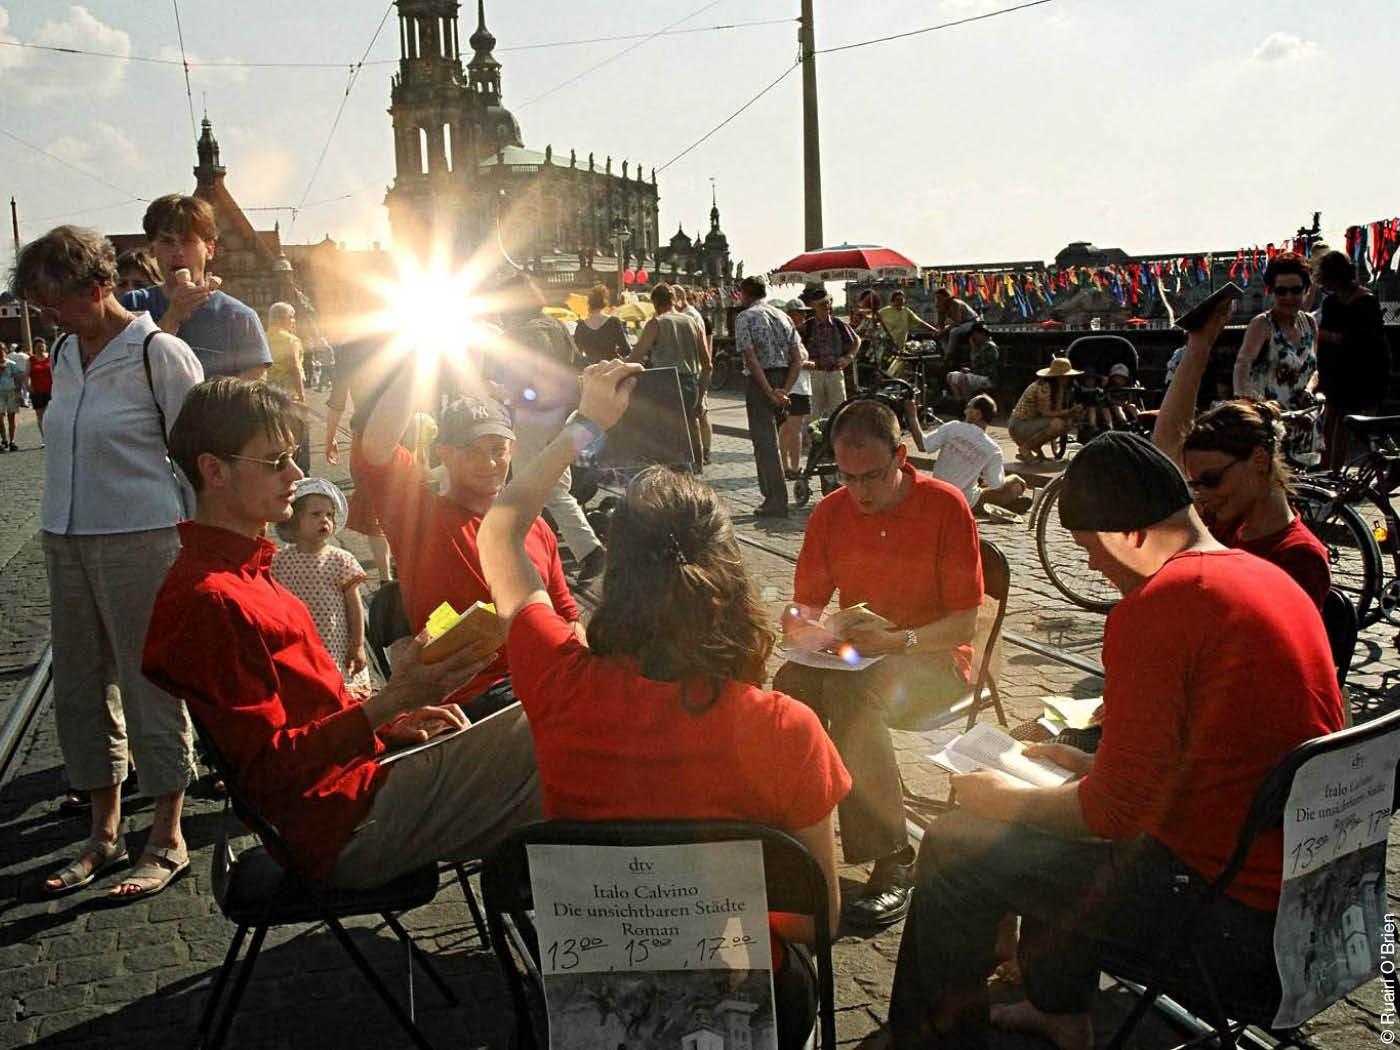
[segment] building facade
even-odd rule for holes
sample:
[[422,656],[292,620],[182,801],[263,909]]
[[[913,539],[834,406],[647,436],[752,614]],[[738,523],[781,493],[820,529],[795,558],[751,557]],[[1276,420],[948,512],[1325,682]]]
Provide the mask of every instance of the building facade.
[[560,297],[600,280],[615,285],[620,271],[656,273],[661,260],[683,263],[675,277],[698,283],[716,283],[729,272],[728,243],[719,228],[717,208],[699,251],[692,242],[681,251],[659,244],[659,192],[654,168],[649,175],[640,164],[570,150],[566,159],[548,144],[543,151],[526,149],[518,121],[503,103],[502,66],[493,54],[497,41],[487,27],[484,0],[477,2],[477,27],[468,40],[472,55],[463,67],[456,0],[397,0],[401,58],[390,89],[396,176],[385,198],[395,247],[427,258],[435,251],[459,261],[474,258],[487,262],[487,270],[527,269]]

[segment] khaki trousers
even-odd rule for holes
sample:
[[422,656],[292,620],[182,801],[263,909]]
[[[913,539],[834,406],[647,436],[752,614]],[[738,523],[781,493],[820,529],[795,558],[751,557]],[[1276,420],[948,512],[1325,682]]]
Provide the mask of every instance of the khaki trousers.
[[69,784],[77,792],[121,784],[127,776],[129,755],[135,761],[144,793],[157,797],[184,791],[194,776],[192,729],[183,702],[158,689],[140,674],[141,657],[154,600],[180,547],[175,527],[140,532],[73,536],[42,534],[50,592],[55,717]]

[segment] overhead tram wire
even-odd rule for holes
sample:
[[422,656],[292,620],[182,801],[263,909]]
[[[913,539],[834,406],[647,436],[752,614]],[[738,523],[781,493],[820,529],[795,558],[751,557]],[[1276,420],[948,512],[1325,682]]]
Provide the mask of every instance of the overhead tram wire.
[[700,8],[655,32],[647,35],[635,43],[613,54],[592,66],[522,103],[521,108],[527,107],[548,97],[653,40],[668,31],[718,5],[722,0],[711,0]]
[[369,54],[377,41],[394,7],[394,0],[390,0],[371,39],[359,61],[351,67],[345,90],[325,141],[299,203],[293,211],[289,231],[295,226],[297,217],[309,194],[321,169],[353,88]]
[[[999,10],[888,36],[817,50],[814,54],[825,54],[856,49],[932,32],[1003,15],[1052,2],[1054,0],[1030,0],[1030,2]],[[783,73],[737,110],[657,169],[658,174],[677,162],[702,144],[780,84],[803,62],[800,56],[794,63],[786,68]]]
[[150,199],[132,193],[128,190],[105,179],[84,168],[33,144],[5,129],[0,127],[0,134],[53,161],[113,190],[127,194],[128,202],[149,203]]
[[[65,55],[101,58],[118,61],[189,68],[307,69],[342,70],[347,68],[347,62],[320,62],[220,60],[187,61],[153,56],[133,55],[13,40],[0,40],[0,46]],[[793,23],[796,19],[780,18],[685,28],[670,28],[648,33],[638,33],[502,46],[495,48],[499,53],[540,50],[671,36],[727,31]],[[366,59],[362,65],[373,66],[397,64],[398,58]]]
[[190,77],[190,67],[187,59],[178,5],[178,0],[172,0],[179,45],[186,89],[192,138],[198,139],[199,135],[194,113]]

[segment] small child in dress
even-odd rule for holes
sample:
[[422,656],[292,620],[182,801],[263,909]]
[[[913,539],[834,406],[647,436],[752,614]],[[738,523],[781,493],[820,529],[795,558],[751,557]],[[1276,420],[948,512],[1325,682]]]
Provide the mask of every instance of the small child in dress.
[[344,522],[347,511],[346,502],[338,487],[323,478],[305,477],[296,482],[292,518],[276,525],[279,536],[289,543],[274,555],[271,572],[276,580],[306,603],[325,647],[342,671],[347,690],[358,699],[368,698],[371,688],[364,645],[365,619],[358,586],[367,576],[351,553],[329,542]]

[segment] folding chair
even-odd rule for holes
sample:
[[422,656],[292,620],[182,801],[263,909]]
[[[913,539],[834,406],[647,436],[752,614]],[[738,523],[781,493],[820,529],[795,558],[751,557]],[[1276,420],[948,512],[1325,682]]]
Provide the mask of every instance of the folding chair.
[[820,1050],[834,1050],[836,1043],[833,977],[827,883],[820,866],[802,844],[785,832],[758,824],[733,821],[677,821],[539,822],[517,829],[498,845],[485,862],[482,884],[493,948],[506,978],[515,1010],[516,1027],[513,1045],[522,1050],[534,1050],[538,1046],[530,1013],[526,979],[542,991],[538,946],[532,918],[533,901],[527,845],[540,844],[607,846],[628,849],[641,846],[756,840],[762,844],[769,911],[813,916],[816,938],[814,949],[818,981],[817,1026]]
[[371,659],[381,677],[387,681],[392,673],[387,649],[396,640],[414,635],[404,608],[399,580],[392,580],[383,584],[376,592],[371,600],[365,626],[365,641]]
[[[414,634],[403,603],[400,580],[391,580],[383,584],[372,598],[366,620],[365,631],[366,646],[371,660],[382,678],[387,682],[392,672],[387,650],[393,642]],[[471,875],[480,873],[482,864],[480,858],[448,865],[457,877],[478,935],[484,945],[487,940],[486,925],[475,893],[469,881]]]
[[997,609],[983,646],[978,672],[968,693],[947,709],[938,711],[915,728],[920,732],[944,727],[966,716],[966,730],[972,729],[978,716],[989,704],[994,707],[999,723],[1007,726],[1007,720],[1002,704],[992,665],[1001,634],[1009,596],[1011,573],[1007,558],[996,544],[983,538],[979,544],[985,596],[996,601]]
[[[324,923],[419,1050],[432,1050],[414,1020],[412,961],[416,961],[451,1006],[459,1000],[399,922],[397,915],[433,901],[438,889],[439,873],[436,864],[410,872],[383,886],[365,891],[334,890],[318,886],[303,869],[276,828],[249,803],[231,767],[192,713],[193,725],[217,772],[227,785],[226,816],[229,805],[263,844],[235,855],[228,840],[227,820],[213,859],[212,882],[219,909],[237,928],[197,1028],[200,1045],[211,1050],[221,1048],[270,927]],[[340,923],[342,919],[378,915],[405,945],[411,960],[408,969],[408,1010],[403,1008]],[[216,1012],[248,931],[254,935],[216,1026]]]
[[[1369,723],[1304,742],[1287,755],[1264,779],[1252,800],[1233,852],[1220,876],[1203,889],[1187,916],[1163,941],[1151,973],[1125,975],[1144,984],[1146,990],[1109,1044],[1109,1050],[1122,1050],[1148,1009],[1164,994],[1180,999],[1199,998],[1202,989],[1209,1016],[1205,1019],[1220,1047],[1234,1050],[1237,1035],[1250,1025],[1259,1026],[1286,1045],[1296,1044],[1296,1039],[1270,1028],[1275,1012],[1254,1004],[1224,1004],[1194,938],[1202,920],[1235,879],[1259,833],[1281,826],[1295,775],[1304,764],[1322,755],[1347,750],[1383,737],[1400,735],[1400,712],[1395,712]],[[1184,993],[1172,987],[1166,976],[1175,960],[1189,960],[1190,990]],[[1387,801],[1393,814],[1397,806],[1395,797]],[[1128,967],[1111,967],[1115,976]]]
[[1321,612],[1339,685],[1344,688],[1353,658],[1358,632],[1358,621],[1355,607],[1349,599],[1336,588],[1332,588],[1325,599]]

